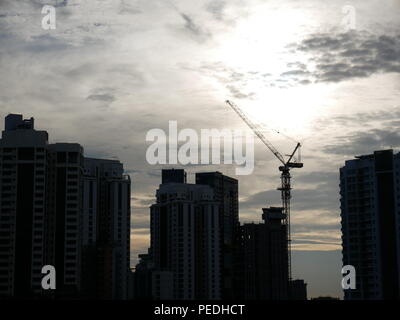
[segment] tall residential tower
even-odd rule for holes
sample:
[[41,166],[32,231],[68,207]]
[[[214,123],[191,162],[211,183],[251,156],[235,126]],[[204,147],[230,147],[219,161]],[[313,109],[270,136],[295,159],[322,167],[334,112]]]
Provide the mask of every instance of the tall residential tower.
[[[157,202],[151,206],[151,246],[150,251],[154,266],[152,282],[153,292],[153,297],[158,298],[169,286],[173,288],[170,299],[183,299],[187,300],[196,299],[219,299],[221,295],[220,290],[220,248],[219,209],[218,204],[214,199],[214,191],[210,186],[189,184],[182,178],[179,182],[170,182],[162,183],[157,191]],[[164,171],[163,177],[168,176]]]
[[235,298],[235,292],[237,292],[237,288],[235,288],[234,270],[236,262],[235,259],[235,251],[237,248],[237,237],[240,223],[239,222],[238,186],[238,180],[224,175],[219,172],[202,172],[196,174],[196,184],[201,185],[208,185],[213,189],[215,200],[219,206],[219,216],[220,242],[221,254],[220,258],[221,276],[221,293],[222,299],[231,299]]
[[[76,143],[64,143],[48,144],[48,132],[34,130],[34,119],[23,119],[22,115],[10,114],[5,119],[5,129],[0,140],[0,296],[29,298],[47,295],[63,298],[96,297],[120,299],[127,298],[127,276],[129,268],[130,218],[130,179],[123,174],[122,164],[118,161],[84,158],[83,147]],[[43,275],[41,271],[44,265],[53,265],[56,271],[56,290],[42,290],[41,283]]]
[[340,169],[340,182],[343,265],[351,265],[355,267],[356,273],[356,289],[345,289],[345,299],[399,299],[400,252],[399,247],[400,233],[400,182],[400,153],[394,154],[392,150],[375,151],[373,154],[360,156],[353,160],[346,161],[345,166]]

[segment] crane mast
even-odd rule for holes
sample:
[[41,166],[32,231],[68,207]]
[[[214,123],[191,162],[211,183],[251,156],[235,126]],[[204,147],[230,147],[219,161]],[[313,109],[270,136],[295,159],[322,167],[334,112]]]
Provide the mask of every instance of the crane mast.
[[281,191],[281,196],[283,211],[285,215],[285,222],[287,229],[288,260],[288,277],[291,281],[291,242],[290,219],[291,183],[290,168],[302,168],[304,164],[300,162],[300,155],[298,161],[292,161],[296,152],[300,152],[301,145],[298,141],[295,148],[286,161],[282,155],[267,139],[261,131],[261,130],[236,104],[229,100],[225,101],[253,131],[282,164],[279,168],[281,175],[281,184],[278,190]]

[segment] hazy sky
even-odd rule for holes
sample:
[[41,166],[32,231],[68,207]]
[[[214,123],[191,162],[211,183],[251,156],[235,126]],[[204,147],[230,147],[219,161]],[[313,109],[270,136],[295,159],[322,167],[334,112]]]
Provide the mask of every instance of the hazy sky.
[[[146,132],[153,128],[168,129],[168,120],[177,120],[179,129],[190,128],[246,129],[245,125],[223,101],[230,98],[257,120],[302,142],[303,169],[293,170],[292,228],[294,244],[293,272],[295,277],[306,278],[310,295],[340,295],[340,219],[338,187],[338,170],[346,159],[381,148],[400,147],[400,110],[399,105],[400,71],[400,1],[361,0],[357,1],[222,0],[84,0],[0,0],[0,117],[10,113],[23,113],[25,117],[35,117],[37,129],[48,130],[52,142],[78,142],[83,145],[87,156],[116,158],[121,160],[133,180],[132,195],[132,264],[136,263],[138,253],[147,251],[149,236],[149,205],[154,202],[155,191],[160,181],[160,167],[147,165],[145,154],[148,144],[145,140]],[[242,221],[261,221],[261,207],[280,204],[278,162],[265,146],[257,140],[256,147],[256,166],[253,175],[239,177],[240,199],[240,216]],[[42,8],[45,3],[56,6],[56,30],[42,29]],[[295,143],[269,130],[266,134],[272,143],[283,153],[289,153]],[[234,177],[234,166],[188,166],[189,181],[194,182],[193,172],[218,170]]]

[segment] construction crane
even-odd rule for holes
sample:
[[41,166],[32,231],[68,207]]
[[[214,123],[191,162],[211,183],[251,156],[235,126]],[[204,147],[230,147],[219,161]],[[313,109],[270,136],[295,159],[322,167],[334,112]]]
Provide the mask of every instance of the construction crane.
[[[291,181],[290,168],[302,168],[304,163],[301,163],[300,152],[301,145],[298,141],[292,153],[288,157],[287,161],[282,155],[267,139],[262,132],[260,127],[254,123],[250,119],[236,104],[229,100],[225,101],[253,131],[282,164],[279,168],[281,175],[281,185],[278,189],[281,193],[283,212],[285,215],[285,221],[287,228],[288,259],[288,276],[291,281],[291,244],[290,221],[290,211],[291,189]],[[298,158],[297,160],[293,157],[298,151]]]

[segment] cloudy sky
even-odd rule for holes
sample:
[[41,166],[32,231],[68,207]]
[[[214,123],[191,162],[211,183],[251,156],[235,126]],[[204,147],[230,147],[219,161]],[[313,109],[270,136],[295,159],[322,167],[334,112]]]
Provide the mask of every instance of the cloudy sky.
[[[256,120],[266,125],[266,136],[283,153],[289,153],[295,143],[272,128],[303,143],[302,154],[304,169],[293,171],[293,188],[292,227],[294,243],[293,264],[294,276],[307,280],[309,296],[324,295],[340,296],[340,226],[338,184],[338,170],[346,159],[382,148],[398,148],[400,127],[399,91],[400,85],[400,0],[321,1],[267,0],[84,0],[0,0],[0,117],[10,113],[23,113],[25,117],[35,117],[37,129],[48,130],[52,142],[78,142],[83,145],[87,156],[115,158],[121,160],[133,180],[132,205],[132,265],[136,263],[138,253],[147,251],[149,236],[149,205],[154,202],[155,191],[160,181],[160,166],[150,166],[146,160],[146,133],[153,128],[168,129],[168,120],[177,120],[179,129],[190,128],[246,129],[245,125],[223,101],[231,99]],[[262,206],[279,205],[280,193],[275,190],[279,183],[278,161],[261,142],[257,141],[255,147],[256,168],[251,176],[240,176],[240,216],[242,221],[260,221]],[[56,30],[42,29],[42,7],[46,4],[56,7]],[[189,181],[193,182],[194,172],[218,170],[234,177],[234,166],[192,166],[187,168]]]

